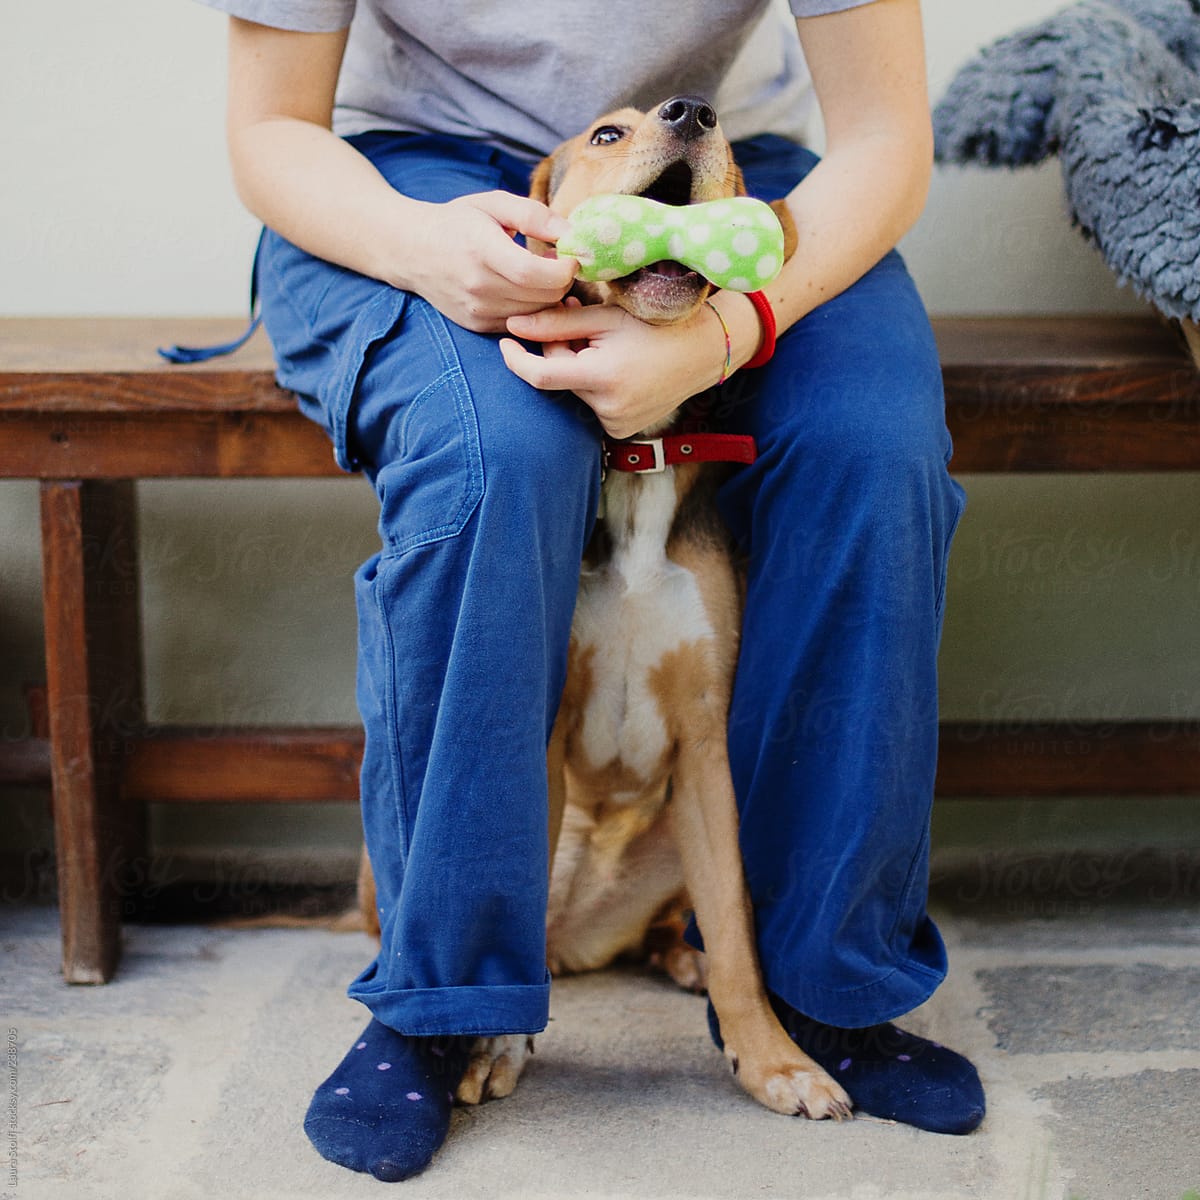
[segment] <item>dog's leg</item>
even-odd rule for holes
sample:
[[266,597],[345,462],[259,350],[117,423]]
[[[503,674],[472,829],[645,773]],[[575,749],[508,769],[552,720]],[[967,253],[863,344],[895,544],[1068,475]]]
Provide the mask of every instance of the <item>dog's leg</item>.
[[[691,899],[682,887],[653,918],[644,940],[648,961],[664,970],[682,989],[699,993],[707,993],[707,966],[705,954],[688,944],[684,937],[692,909]],[[678,856],[674,833],[672,832],[672,843]]]
[[560,716],[554,725],[548,748],[547,761],[548,785],[548,816],[549,862],[552,873],[562,825],[566,799],[565,761],[566,729],[564,717]]
[[552,890],[547,952],[550,971],[555,974],[596,969],[608,965],[621,953],[641,950],[651,921],[684,886],[677,847],[664,809],[647,826],[641,814],[633,810],[609,815],[603,827],[577,807],[569,805]]
[[377,940],[380,936],[380,927],[376,896],[376,885],[365,844],[361,850],[356,885],[356,905],[362,928]]
[[503,1098],[514,1090],[527,1061],[533,1052],[534,1040],[532,1036],[521,1034],[477,1038],[472,1046],[468,1066],[456,1090],[456,1099],[461,1103],[474,1105],[486,1100]]
[[710,998],[718,1015],[727,1058],[742,1087],[767,1108],[786,1114],[802,1113],[814,1119],[848,1117],[852,1102],[840,1086],[789,1039],[772,1011],[763,985],[755,946],[753,920],[739,849],[736,805],[725,747],[724,728],[689,734],[673,779],[672,810],[687,882],[705,944]]

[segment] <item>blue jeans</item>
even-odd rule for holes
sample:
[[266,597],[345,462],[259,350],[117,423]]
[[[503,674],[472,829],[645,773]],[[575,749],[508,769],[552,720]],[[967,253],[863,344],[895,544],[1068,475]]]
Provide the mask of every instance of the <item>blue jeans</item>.
[[[365,473],[379,495],[381,549],[356,574],[359,627],[358,700],[367,738],[362,773],[363,822],[378,891],[383,941],[377,958],[349,988],[385,1024],[412,1035],[538,1032],[549,1018],[544,926],[548,873],[546,747],[561,692],[580,561],[598,504],[600,427],[573,395],[538,393],[503,367],[495,337],[470,333],[445,319],[422,299],[322,262],[268,232],[260,255],[259,288],[282,383],[329,432],[339,463]],[[768,366],[732,377],[715,409],[725,427],[756,435],[759,461],[738,471],[720,493],[721,512],[748,555],[747,609],[728,734],[745,856],[767,986],[804,1014],[851,1027],[893,1018],[927,999],[946,973],[944,947],[925,910],[937,723],[936,664],[948,550],[964,498],[946,470],[950,453],[936,353],[925,312],[899,256],[892,253],[853,287],[787,331]],[[530,169],[498,150],[440,137],[370,133],[351,139],[404,194],[433,201],[498,187],[524,193]],[[751,192],[768,199],[784,195],[816,162],[812,153],[773,137],[736,147]]]

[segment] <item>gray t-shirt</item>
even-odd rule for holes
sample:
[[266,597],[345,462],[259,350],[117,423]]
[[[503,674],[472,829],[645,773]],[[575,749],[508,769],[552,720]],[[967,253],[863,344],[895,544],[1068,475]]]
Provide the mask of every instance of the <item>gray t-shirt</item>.
[[675,94],[699,94],[714,103],[727,136],[737,139],[771,131],[801,141],[811,114],[811,90],[792,16],[820,15],[863,5],[871,0],[606,0],[603,4],[578,0],[334,0],[200,0],[209,6],[260,24],[311,33],[351,27],[338,87],[333,129],[343,135],[381,129],[442,133],[498,145],[528,160],[537,159],[611,109],[625,105],[646,108]]

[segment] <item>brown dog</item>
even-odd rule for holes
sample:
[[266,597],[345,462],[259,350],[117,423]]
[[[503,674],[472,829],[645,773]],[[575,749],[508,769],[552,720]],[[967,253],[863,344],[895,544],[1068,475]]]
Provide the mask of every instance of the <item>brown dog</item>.
[[[741,584],[712,501],[723,471],[720,465],[689,463],[643,473],[608,472],[603,490],[603,514],[584,560],[569,652],[567,682],[549,750],[552,838],[562,822],[553,863],[547,924],[548,961],[552,972],[590,970],[643,946],[654,920],[687,892],[705,937],[708,992],[720,1021],[726,1055],[744,1090],[773,1111],[819,1118],[848,1116],[851,1102],[841,1088],[787,1037],[770,1008],[762,981],[738,843],[737,813],[726,748],[726,723],[740,631]],[[742,194],[743,181],[711,107],[694,97],[674,97],[647,114],[628,108],[606,115],[539,165],[530,193],[564,217],[589,196],[605,193],[639,194],[670,204],[688,204]],[[693,315],[713,289],[706,279],[674,262],[659,262],[610,283],[577,283],[575,293],[586,303],[615,304],[642,320],[663,324]],[[524,1036],[481,1039],[458,1096],[469,1103],[512,1091],[531,1046]],[[697,960],[678,945],[671,947],[673,973],[685,983],[696,983]],[[368,923],[374,920],[373,888],[365,866],[361,903]],[[640,435],[648,457],[669,421]],[[779,206],[789,255],[796,242],[786,208]]]

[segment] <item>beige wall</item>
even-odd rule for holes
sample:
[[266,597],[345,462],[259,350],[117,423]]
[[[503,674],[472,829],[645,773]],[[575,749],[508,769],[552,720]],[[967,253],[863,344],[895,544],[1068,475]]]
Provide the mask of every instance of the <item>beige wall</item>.
[[[0,314],[225,314],[243,311],[255,224],[240,208],[228,180],[222,143],[223,17],[189,0],[11,5],[0,46],[5,122],[0,188]],[[1200,716],[1200,660],[1195,621],[1200,582],[1200,483],[1190,476],[1168,479],[967,480],[972,502],[955,547],[944,651],[943,698],[949,715]],[[154,716],[171,720],[344,721],[353,719],[353,617],[348,575],[373,548],[372,500],[358,481],[310,483],[142,485],[148,690]],[[1057,166],[1015,174],[939,170],[926,214],[903,248],[934,313],[1138,311],[1063,217]],[[944,845],[1092,839],[1197,840],[1195,808],[1158,802],[1139,806],[1135,826],[1122,819],[1132,806],[1121,804],[972,806],[941,816],[938,833]],[[0,484],[0,732],[23,728],[15,686],[38,673],[36,494],[29,484]],[[276,810],[157,814],[160,841],[168,845],[351,846],[354,814]],[[1058,7],[1049,0],[1014,0],[1005,6],[930,0],[925,6],[933,94],[976,45]],[[12,827],[18,840],[42,838],[37,802]]]
[[[0,313],[229,314],[245,307],[247,265],[256,225],[241,209],[228,180],[223,151],[224,17],[191,0],[68,0],[64,3],[10,5],[0,46],[0,81],[6,108],[1,204],[6,234],[0,241]],[[940,172],[925,217],[905,247],[930,306],[935,312],[1065,311],[1128,307],[1133,301],[1114,287],[1101,264],[1063,222],[1056,167],[1019,174]],[[952,0],[930,0],[925,5],[931,83],[935,96],[954,69],[979,43],[1058,7],[1050,0],[1017,0],[1005,5],[981,5]]]

